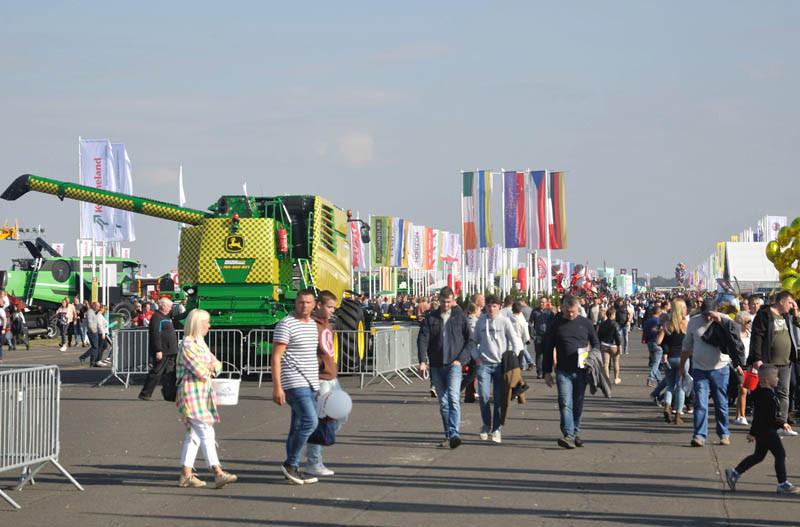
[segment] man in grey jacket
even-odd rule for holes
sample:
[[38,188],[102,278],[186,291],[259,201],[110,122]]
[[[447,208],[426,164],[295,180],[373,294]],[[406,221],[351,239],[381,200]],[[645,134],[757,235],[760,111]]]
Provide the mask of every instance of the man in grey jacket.
[[98,314],[101,308],[99,302],[93,302],[85,315],[87,327],[87,334],[90,344],[88,349],[80,357],[81,362],[89,358],[91,366],[96,366],[100,354],[99,335],[99,327],[97,317],[102,316]]
[[[482,423],[480,435],[481,440],[487,440],[491,431],[492,442],[501,443],[501,409],[504,396],[504,372],[502,364],[502,356],[508,349],[518,354],[525,347],[510,319],[500,315],[501,303],[496,295],[487,295],[486,300],[486,312],[480,316],[470,339],[471,355],[477,366],[478,389]],[[494,407],[492,411],[489,403],[490,387],[493,391]]]

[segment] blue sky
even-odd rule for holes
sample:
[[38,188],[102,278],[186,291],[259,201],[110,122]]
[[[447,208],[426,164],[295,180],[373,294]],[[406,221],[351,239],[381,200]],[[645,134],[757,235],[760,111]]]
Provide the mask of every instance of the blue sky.
[[[251,194],[318,193],[360,213],[395,215],[448,230],[459,230],[459,171],[477,168],[546,168],[566,170],[569,249],[555,256],[669,275],[678,259],[694,265],[713,251],[713,243],[741,230],[766,213],[797,215],[800,69],[799,2],[600,2],[343,2],[121,3],[77,2],[4,5],[0,26],[0,187],[26,171],[69,181],[77,178],[77,137],[106,137],[126,144],[133,163],[135,193],[176,201],[178,165],[183,165],[189,206],[204,208],[220,194],[238,193],[246,180]],[[0,218],[47,226],[50,241],[71,242],[77,235],[77,205],[32,195],[15,203],[0,203]],[[133,250],[155,271],[167,270],[174,261],[175,232],[160,220],[140,218]],[[0,263],[18,251],[9,243],[0,246]]]

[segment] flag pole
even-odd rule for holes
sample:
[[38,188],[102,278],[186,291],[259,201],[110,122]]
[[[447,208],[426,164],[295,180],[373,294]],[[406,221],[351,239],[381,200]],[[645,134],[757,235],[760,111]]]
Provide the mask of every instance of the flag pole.
[[501,252],[500,270],[501,274],[500,285],[501,295],[504,296],[507,294],[506,289],[506,263],[507,258],[506,249],[507,240],[506,239],[506,211],[505,180],[505,170],[501,167],[500,171],[501,179],[502,217],[503,218],[502,225],[502,240],[503,240]]
[[[84,301],[84,278],[83,259],[82,244],[81,244],[83,232],[83,202],[79,206],[79,230],[78,243],[79,265],[79,297],[82,304]],[[82,139],[79,135],[78,152],[78,184],[81,183],[82,170],[81,151],[81,143]]]
[[552,297],[553,292],[552,277],[552,259],[550,243],[550,222],[552,221],[551,214],[552,205],[549,193],[549,187],[550,171],[545,169],[544,174],[545,207],[545,214],[546,218],[545,225],[546,252],[547,264],[546,275],[548,296]]
[[[367,267],[368,277],[368,292],[371,301],[373,298],[373,293],[372,266],[372,247],[373,243],[372,240],[368,246],[368,263]],[[371,220],[371,215],[368,215],[368,221],[371,228],[372,223]],[[376,233],[370,233],[372,234],[371,238],[375,239]]]

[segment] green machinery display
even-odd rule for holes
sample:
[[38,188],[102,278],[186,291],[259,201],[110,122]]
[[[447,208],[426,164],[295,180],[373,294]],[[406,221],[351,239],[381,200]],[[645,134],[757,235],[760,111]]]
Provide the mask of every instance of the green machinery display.
[[[92,282],[92,260],[83,258],[83,284],[80,277],[80,259],[76,257],[64,257],[57,252],[41,237],[34,240],[21,240],[31,257],[13,259],[11,269],[6,271],[0,271],[0,287],[24,303],[30,309],[26,316],[26,321],[32,336],[54,337],[56,333],[55,313],[64,298],[72,299],[79,294],[82,288],[86,298],[91,298]],[[106,259],[106,265],[114,265],[116,270],[116,285],[109,289],[111,307],[119,305],[123,307],[131,304],[123,301],[132,294],[131,290],[134,286],[136,273],[139,268],[138,260],[110,257]],[[99,272],[97,266],[94,271]]]
[[[187,208],[155,200],[116,193],[28,174],[19,177],[1,194],[3,199],[14,200],[31,191],[102,205],[186,224],[181,231],[178,271],[181,287],[188,299],[187,308],[201,308],[210,312],[213,326],[245,328],[271,327],[290,312],[299,290],[310,287],[332,290],[340,299],[350,285],[351,275],[350,247],[348,242],[349,220],[345,212],[320,196],[306,195],[270,197],[222,196],[205,211]],[[363,328],[365,316],[355,301],[343,300],[338,312],[340,327],[355,329]],[[364,233],[364,241],[368,242],[368,234]]]

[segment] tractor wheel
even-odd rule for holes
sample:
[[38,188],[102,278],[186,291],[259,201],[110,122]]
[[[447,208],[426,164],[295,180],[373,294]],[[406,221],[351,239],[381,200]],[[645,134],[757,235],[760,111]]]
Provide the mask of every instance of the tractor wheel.
[[367,350],[367,343],[368,339],[365,332],[368,328],[364,311],[361,306],[357,301],[350,299],[343,299],[340,306],[335,313],[336,317],[335,326],[336,331],[358,331],[356,335],[346,337],[343,335],[337,339],[338,359],[345,364],[350,365],[356,365],[364,360]]
[[135,307],[129,302],[125,301],[118,304],[113,307],[112,312],[116,314],[121,316],[122,320],[121,328],[127,328],[131,327],[132,323],[133,315],[135,311]]
[[45,338],[50,339],[56,338],[59,334],[57,323],[57,318],[55,314],[51,314],[47,319],[48,323],[47,326],[47,330],[45,334]]

